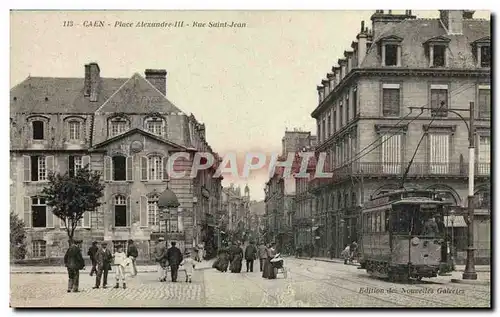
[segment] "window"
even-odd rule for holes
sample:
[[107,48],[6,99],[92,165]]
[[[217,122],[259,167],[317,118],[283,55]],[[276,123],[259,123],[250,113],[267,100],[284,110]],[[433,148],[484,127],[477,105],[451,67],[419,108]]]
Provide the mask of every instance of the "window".
[[340,129],[343,125],[343,102],[341,101],[339,105],[339,127]]
[[333,130],[334,134],[336,131],[337,121],[336,123],[337,119],[337,113],[336,108],[334,108],[333,113]]
[[126,119],[120,118],[115,118],[110,121],[110,131],[109,136],[112,137],[119,135],[127,131],[128,129],[128,122]]
[[487,46],[481,46],[480,49],[480,66],[483,67],[490,67],[491,63],[491,48],[488,44]]
[[350,105],[349,100],[349,96],[347,93],[346,98],[346,114],[345,119],[346,117],[346,123],[349,122],[349,109]]
[[384,55],[385,66],[397,66],[398,64],[398,45],[390,44],[386,44],[385,47],[385,57]]
[[491,100],[490,89],[481,89],[481,86],[478,92],[479,106],[479,118],[490,118],[491,114]]
[[113,176],[113,180],[116,181],[125,181],[126,179],[126,157],[124,156],[113,156],[112,158]]
[[31,156],[31,181],[46,181],[47,179],[47,158],[43,156]]
[[[174,210],[170,210],[170,211],[167,215],[167,221],[166,225],[168,232],[180,232],[179,223],[178,211]],[[236,216],[234,220],[233,222],[237,221],[236,220]]]
[[86,228],[90,228],[91,226],[91,211],[85,211],[81,219],[79,221],[78,220],[77,227]]
[[162,119],[158,118],[151,118],[146,120],[146,130],[152,134],[160,136],[164,135],[163,134],[164,124]]
[[446,117],[447,113],[446,109],[448,109],[448,90],[446,85],[431,85],[431,116],[435,116]]
[[33,240],[32,243],[32,257],[37,258],[47,257],[46,256],[46,241],[42,240]]
[[491,150],[490,149],[491,141],[490,136],[479,136],[478,157],[478,174],[482,175],[486,175],[490,174],[490,154]]
[[32,123],[33,139],[36,140],[44,140],[44,122],[42,121],[33,121]]
[[329,113],[328,116],[327,122],[328,126],[327,131],[328,131],[328,135],[329,137],[332,133],[331,126],[331,116]]
[[47,207],[46,202],[44,198],[35,197],[33,198],[32,199],[31,208],[32,222],[32,226],[35,228],[43,228],[47,227]]
[[148,168],[149,180],[162,180],[163,178],[163,166],[162,157],[158,156],[151,156],[149,157],[148,158]]
[[357,87],[354,87],[353,90],[353,97],[352,101],[353,109],[353,117],[355,118],[357,115],[357,102],[358,96]]
[[429,147],[430,155],[430,173],[435,174],[448,174],[449,156],[450,150],[449,146],[450,136],[449,134],[441,133],[437,133],[435,134],[429,134],[429,141],[430,149]]
[[113,240],[113,253],[117,251],[118,247],[121,247],[124,252],[128,251],[127,250],[127,240]]
[[324,118],[322,121],[322,135],[323,141],[326,140],[326,122]]
[[381,232],[386,232],[386,222],[385,211],[381,211],[380,214],[381,222],[380,226]]
[[80,122],[76,121],[70,121],[69,124],[69,139],[72,140],[79,140],[80,138],[80,130],[81,126]]
[[400,88],[399,84],[383,84],[383,116],[395,116],[395,117],[400,115]]
[[115,227],[127,227],[127,202],[124,196],[118,195],[114,197],[114,221]]
[[148,199],[147,207],[148,213],[148,225],[151,226],[156,226],[160,225],[160,220],[159,209],[157,204],[158,200],[158,196],[153,196]]
[[383,173],[388,174],[399,174],[401,171],[401,155],[402,151],[401,136],[400,134],[383,134],[381,141],[381,151],[382,169]]
[[83,167],[83,163],[82,156],[69,156],[69,174],[71,177],[75,177],[76,176],[76,172]]
[[446,66],[446,48],[448,48],[444,45],[433,45],[433,62],[432,66],[437,67],[442,67]]

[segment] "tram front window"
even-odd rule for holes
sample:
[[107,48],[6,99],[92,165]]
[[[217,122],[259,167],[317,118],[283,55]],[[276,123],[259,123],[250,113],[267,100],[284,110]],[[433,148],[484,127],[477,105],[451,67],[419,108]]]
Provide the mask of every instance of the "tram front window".
[[400,205],[393,209],[392,226],[393,233],[417,235],[417,236],[438,237],[442,235],[445,229],[442,214],[439,207],[433,206],[406,205]]

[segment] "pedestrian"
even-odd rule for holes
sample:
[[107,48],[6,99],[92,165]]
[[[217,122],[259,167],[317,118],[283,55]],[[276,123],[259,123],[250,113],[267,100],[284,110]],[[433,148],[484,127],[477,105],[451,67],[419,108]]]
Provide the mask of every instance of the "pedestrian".
[[163,237],[159,237],[158,242],[155,249],[155,260],[157,264],[157,269],[159,276],[159,281],[161,282],[165,282],[166,280],[167,266],[166,245],[166,244]]
[[126,255],[131,261],[131,267],[132,271],[131,276],[135,276],[137,275],[136,260],[138,256],[138,252],[137,248],[132,239],[131,238],[128,242],[127,254]]
[[245,248],[245,252],[246,268],[247,272],[253,272],[253,265],[257,255],[257,249],[255,246],[255,245],[254,241],[250,241],[250,244]]
[[356,242],[354,241],[353,241],[350,246],[350,258],[349,260],[351,264],[356,256],[357,248],[358,246]]
[[344,264],[348,264],[349,259],[350,255],[350,245],[346,245],[345,249],[341,252],[341,255],[344,259]]
[[101,282],[102,277],[102,287],[105,288],[107,287],[107,283],[108,273],[111,268],[112,254],[107,248],[107,242],[102,242],[101,247],[96,254],[97,268],[96,281],[94,289],[99,289]]
[[198,248],[199,252],[199,262],[203,261],[205,256],[205,248],[204,243],[200,243]]
[[274,243],[270,243],[266,249],[267,255],[262,276],[263,278],[272,279],[276,279],[276,272],[273,265],[271,261],[275,256],[276,255],[276,251],[274,247]]
[[92,244],[92,245],[89,249],[87,255],[89,255],[92,265],[91,271],[90,272],[90,276],[93,276],[94,273],[97,273],[96,264],[97,266],[96,255],[99,249],[97,245],[97,241],[93,241]]
[[171,276],[172,282],[176,282],[177,281],[178,269],[180,264],[183,260],[183,256],[181,251],[176,246],[176,242],[172,240],[171,245],[171,246],[167,251],[166,257],[171,271]]
[[186,275],[186,282],[192,283],[192,277],[195,266],[195,262],[191,257],[190,253],[187,249],[185,252],[183,261],[181,262],[181,266],[184,270]]
[[68,277],[68,287],[67,292],[79,292],[78,287],[79,289],[79,270],[84,269],[85,265],[81,252],[81,250],[77,245],[77,241],[69,240],[69,247],[65,254],[64,259],[65,266],[67,267]]
[[221,248],[218,252],[218,257],[216,261],[214,263],[212,267],[217,269],[218,271],[223,272],[227,272],[227,271],[229,264],[229,253],[227,248],[225,247],[221,247]]
[[243,252],[239,242],[238,242],[234,244],[233,245],[231,249],[232,259],[230,266],[230,271],[233,273],[240,273],[242,268]]
[[264,265],[267,258],[267,251],[266,247],[264,243],[260,243],[262,244],[259,247],[258,252],[260,267],[260,272],[263,272]]
[[130,264],[131,260],[127,257],[126,253],[123,251],[123,247],[120,245],[116,247],[116,251],[113,255],[115,270],[115,274],[116,284],[114,288],[119,288],[119,286],[120,280],[123,284],[123,288],[126,289],[125,272],[125,267]]

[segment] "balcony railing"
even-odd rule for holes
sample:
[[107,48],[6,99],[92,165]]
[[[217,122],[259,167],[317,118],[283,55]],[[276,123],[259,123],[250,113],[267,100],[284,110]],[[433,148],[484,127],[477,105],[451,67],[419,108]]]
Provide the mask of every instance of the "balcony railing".
[[[311,181],[310,185],[312,189],[341,181],[351,176],[378,177],[390,176],[397,177],[402,177],[409,163],[395,163],[373,162],[355,162],[350,165],[339,168],[333,169],[333,177],[329,178],[316,178]],[[414,162],[410,167],[407,176],[408,178],[415,177],[468,177],[469,166],[467,162],[457,163],[453,162],[445,163]],[[490,163],[475,163],[475,177],[490,177]]]

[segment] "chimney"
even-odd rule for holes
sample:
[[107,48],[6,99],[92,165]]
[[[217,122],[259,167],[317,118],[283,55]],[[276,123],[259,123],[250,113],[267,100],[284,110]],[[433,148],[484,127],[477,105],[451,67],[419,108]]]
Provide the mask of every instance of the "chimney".
[[371,17],[373,33],[373,37],[376,38],[384,25],[398,23],[403,21],[406,19],[415,19],[417,16],[412,15],[410,10],[406,10],[404,14],[392,14],[392,10],[388,10],[388,13],[384,13],[384,10],[377,10]]
[[353,52],[351,51],[344,51],[344,57],[345,57],[347,61],[346,66],[346,73],[343,75],[345,76],[350,72],[353,67],[353,60],[352,62],[353,56]]
[[368,38],[367,31],[367,27],[365,30],[365,26],[364,21],[361,21],[361,29],[360,33],[356,37],[358,41],[357,56],[358,59],[357,62],[358,67],[360,67],[366,55],[367,49],[367,36]]
[[329,95],[330,91],[330,85],[328,80],[324,79],[321,81],[323,88],[324,86],[324,98],[325,98]]
[[84,83],[84,96],[89,98],[90,94],[91,87],[90,82],[90,66],[91,65],[88,64],[84,65],[85,70]]
[[340,67],[336,66],[338,67],[332,67],[332,71],[334,72],[335,76],[335,86],[337,86],[340,82],[341,78],[340,77]]
[[200,124],[199,129],[200,134],[203,140],[204,138],[205,140],[205,134],[206,130],[205,128],[205,124]]
[[88,94],[89,97],[91,102],[96,102],[98,99],[100,79],[100,69],[97,63],[90,63],[87,65],[85,65],[85,76],[86,74],[85,81],[85,89],[90,88],[87,92],[87,89],[84,94],[88,92]]
[[338,63],[340,67],[340,81],[345,77],[346,73],[346,67],[347,61],[344,59],[338,59]]
[[321,86],[318,85],[317,87],[318,95],[319,104],[323,101],[324,97],[324,92],[323,88],[325,87]]
[[327,76],[327,78],[329,82],[329,90],[331,93],[335,87],[335,75],[332,73],[328,73]]
[[463,22],[464,14],[463,10],[440,10],[440,18],[441,22],[449,35],[461,35],[463,32]]
[[166,79],[167,71],[164,69],[146,69],[145,72],[146,80],[147,80],[164,95],[166,95]]

